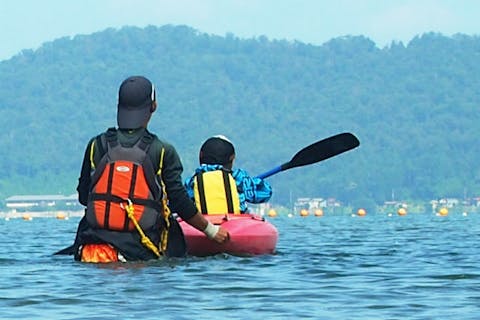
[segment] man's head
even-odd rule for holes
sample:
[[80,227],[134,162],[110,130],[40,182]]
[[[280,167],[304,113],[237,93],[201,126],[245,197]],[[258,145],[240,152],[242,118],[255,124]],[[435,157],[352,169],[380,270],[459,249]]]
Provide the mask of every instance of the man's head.
[[150,119],[151,115],[156,109],[156,103],[155,90],[153,84],[146,78],[142,76],[132,76],[123,81],[119,89],[117,120],[119,128],[126,129],[135,129],[145,127]]
[[229,139],[222,135],[218,135],[212,137],[208,139],[202,144],[199,155],[199,160],[201,164],[218,164],[222,165],[226,168],[231,169],[233,161],[235,157],[235,151],[234,147],[232,143]]

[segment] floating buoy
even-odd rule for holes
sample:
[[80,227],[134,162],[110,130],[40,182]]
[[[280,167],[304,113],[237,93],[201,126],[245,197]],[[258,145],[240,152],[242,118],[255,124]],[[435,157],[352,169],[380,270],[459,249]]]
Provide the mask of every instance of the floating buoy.
[[407,214],[407,212],[405,208],[399,208],[397,212],[398,215],[403,216]]
[[271,217],[276,217],[277,215],[276,211],[274,209],[270,209],[268,213],[268,216]]
[[441,216],[447,216],[448,214],[448,209],[444,207],[443,207],[439,210],[438,214]]
[[300,216],[304,217],[309,215],[309,214],[308,210],[304,209],[303,208],[300,212]]
[[318,217],[319,216],[323,216],[324,214],[323,210],[320,208],[318,209],[316,209],[314,213],[314,215]]
[[33,219],[32,218],[29,214],[25,214],[22,216],[23,220],[29,221]]
[[60,213],[57,213],[56,218],[62,220],[66,219],[66,215],[62,212],[58,212]]
[[366,214],[366,210],[362,209],[360,209],[357,211],[357,215],[360,216],[365,216]]
[[466,216],[469,214],[467,212],[462,212],[464,213],[461,215]]
[[292,212],[291,214],[290,212],[287,216],[290,218],[294,217],[293,216]]

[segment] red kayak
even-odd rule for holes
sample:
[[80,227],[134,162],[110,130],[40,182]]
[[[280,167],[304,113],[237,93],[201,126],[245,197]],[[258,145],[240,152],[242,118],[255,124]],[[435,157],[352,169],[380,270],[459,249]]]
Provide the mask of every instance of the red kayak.
[[244,214],[238,215],[229,214],[225,215],[205,215],[205,218],[216,225],[220,225],[228,231],[230,235],[230,240],[223,244],[219,244],[207,238],[205,234],[197,230],[185,222],[180,220],[180,224],[184,233],[187,245],[187,250],[189,255],[198,256],[208,256],[223,253],[242,256],[247,256],[267,254],[271,254],[275,252],[276,244],[278,240],[278,231],[274,226],[263,218],[253,214]]

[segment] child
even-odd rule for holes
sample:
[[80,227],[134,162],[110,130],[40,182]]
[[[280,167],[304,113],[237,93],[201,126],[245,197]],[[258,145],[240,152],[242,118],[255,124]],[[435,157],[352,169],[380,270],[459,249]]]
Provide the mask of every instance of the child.
[[200,166],[195,170],[195,174],[190,178],[185,181],[185,186],[189,195],[195,202],[199,211],[205,214],[220,214],[231,213],[238,214],[247,212],[247,202],[252,203],[263,203],[268,201],[272,195],[272,189],[269,183],[260,178],[250,177],[246,171],[241,169],[232,169],[235,156],[235,150],[231,141],[222,135],[217,135],[206,140],[201,147],[199,154],[199,158]]

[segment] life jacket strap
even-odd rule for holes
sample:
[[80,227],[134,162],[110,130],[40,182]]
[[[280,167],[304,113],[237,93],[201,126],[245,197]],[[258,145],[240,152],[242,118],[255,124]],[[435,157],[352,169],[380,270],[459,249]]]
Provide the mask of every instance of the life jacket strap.
[[108,144],[108,147],[112,148],[118,145],[119,143],[117,137],[118,134],[116,129],[114,128],[108,128],[108,129],[105,135],[107,144]]
[[199,195],[199,199],[201,212],[202,214],[206,214],[208,213],[206,203],[205,188],[204,184],[203,173],[201,173],[197,175],[197,180]]
[[233,203],[232,192],[229,178],[229,174],[226,170],[222,170],[223,179],[225,188],[225,193],[227,204],[228,213],[234,213]]
[[[128,199],[125,199],[121,197],[115,195],[104,193],[90,193],[88,200],[91,201],[102,201],[118,203],[124,203],[128,201]],[[158,212],[162,212],[162,206],[158,201],[150,200],[152,199],[148,199],[130,198],[131,202],[134,204],[145,206],[155,209]]]

